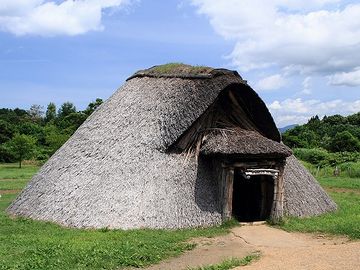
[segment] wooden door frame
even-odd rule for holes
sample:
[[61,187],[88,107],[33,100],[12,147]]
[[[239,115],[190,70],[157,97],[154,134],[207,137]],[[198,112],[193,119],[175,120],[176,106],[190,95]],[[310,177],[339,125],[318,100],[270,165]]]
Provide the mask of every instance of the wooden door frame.
[[284,210],[284,180],[283,176],[285,163],[285,159],[280,161],[264,161],[256,162],[252,161],[246,162],[235,162],[228,164],[222,162],[221,185],[222,216],[223,222],[232,218],[232,209],[233,191],[234,175],[235,169],[239,169],[243,171],[249,175],[269,175],[273,176],[274,182],[274,194],[273,201],[271,209],[270,220],[275,223],[279,222],[283,218]]

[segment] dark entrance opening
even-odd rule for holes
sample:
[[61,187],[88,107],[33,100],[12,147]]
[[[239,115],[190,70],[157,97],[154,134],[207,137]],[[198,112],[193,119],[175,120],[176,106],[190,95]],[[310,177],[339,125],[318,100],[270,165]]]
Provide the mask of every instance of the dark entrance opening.
[[274,181],[272,177],[265,175],[261,175],[251,176],[250,179],[247,179],[240,170],[235,170],[234,175],[233,189],[232,210],[232,214],[237,220],[245,222],[260,221],[265,220],[270,218],[271,210],[274,194]]

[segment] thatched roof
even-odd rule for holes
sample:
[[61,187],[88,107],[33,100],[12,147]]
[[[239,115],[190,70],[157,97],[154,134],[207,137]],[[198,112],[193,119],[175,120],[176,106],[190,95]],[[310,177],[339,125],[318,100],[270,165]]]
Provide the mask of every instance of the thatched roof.
[[297,160],[295,156],[291,156],[286,159],[286,164],[284,174],[285,191],[284,196],[285,200],[284,209],[286,214],[290,216],[305,217],[319,215],[327,212],[336,210],[337,206],[322,188],[317,181],[303,165]]
[[254,156],[268,158],[270,157],[275,158],[287,157],[291,155],[291,150],[285,145],[267,138],[254,131],[239,129],[230,129],[226,130],[215,130],[207,135],[200,151],[204,154],[235,154],[238,156],[247,156],[252,157]]
[[212,165],[194,157],[185,162],[183,155],[168,150],[177,143],[183,135],[193,128],[196,121],[202,118],[223,93],[233,95],[249,123],[253,123],[258,133],[271,140],[280,142],[280,135],[269,112],[264,103],[259,97],[236,72],[220,70],[203,70],[195,74],[191,71],[187,77],[181,76],[170,68],[165,72],[158,69],[155,77],[152,70],[140,72],[132,77],[91,115],[75,133],[48,161],[7,210],[11,214],[55,222],[68,226],[80,227],[141,228],[178,228],[219,224],[222,220],[217,183],[214,178]]
[[128,80],[138,77],[145,77],[166,78],[203,79],[209,79],[213,78],[217,76],[226,75],[234,75],[240,78],[240,76],[236,71],[232,71],[225,69],[217,69],[209,67],[203,66],[193,66],[180,63],[169,63],[169,64],[154,66],[148,69],[137,71],[135,74],[128,78]]

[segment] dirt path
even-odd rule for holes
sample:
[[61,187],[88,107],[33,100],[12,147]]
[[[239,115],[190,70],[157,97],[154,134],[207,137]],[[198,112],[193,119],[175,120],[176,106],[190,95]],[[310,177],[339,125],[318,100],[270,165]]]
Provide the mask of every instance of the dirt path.
[[260,260],[248,266],[236,268],[234,269],[243,270],[286,270],[290,269],[313,270],[318,270],[322,269],[333,270],[337,269],[346,270],[351,270],[360,269],[360,242],[350,242],[348,239],[340,237],[326,237],[321,235],[294,233],[290,233],[263,225],[261,226],[248,226],[234,229],[235,233],[239,235],[250,245],[255,247],[261,251],[262,255]]
[[257,251],[261,251],[261,259],[248,266],[235,268],[239,270],[287,270],[291,269],[312,270],[324,269],[331,270],[353,270],[360,269],[360,241],[350,242],[347,238],[339,237],[327,237],[320,235],[294,233],[290,233],[264,225],[258,225],[256,226],[245,226],[234,228],[229,235],[213,238],[199,239],[195,241],[198,245],[193,251],[189,251],[177,258],[171,259],[145,269],[152,270],[183,270],[190,266],[191,267],[218,263],[227,258],[232,257],[243,257]]
[[190,242],[198,244],[194,250],[185,253],[179,257],[166,260],[159,264],[146,268],[146,270],[183,270],[189,267],[194,267],[202,265],[214,264],[222,261],[230,257],[237,257],[241,258],[246,256],[254,251],[253,247],[247,245],[241,238],[237,237],[233,232],[227,235],[214,238],[199,238]]

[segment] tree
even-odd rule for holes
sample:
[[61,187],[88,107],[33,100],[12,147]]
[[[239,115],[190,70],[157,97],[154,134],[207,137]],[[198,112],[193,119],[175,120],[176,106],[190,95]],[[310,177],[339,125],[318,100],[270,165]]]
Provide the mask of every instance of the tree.
[[0,144],[3,143],[4,143],[12,138],[14,131],[14,126],[9,123],[5,121],[0,119]]
[[33,156],[36,146],[36,139],[30,136],[29,136],[22,134],[16,134],[13,138],[13,139],[8,142],[7,146],[10,151],[19,162],[19,167],[20,169],[22,165],[22,161],[27,158],[31,158]]
[[0,162],[4,162],[8,163],[10,162],[14,162],[15,160],[14,156],[12,154],[6,146],[6,144],[0,144]]
[[56,110],[56,105],[52,102],[48,104],[46,112],[45,121],[47,123],[52,122],[50,121],[55,121],[56,117],[57,117]]
[[298,137],[300,141],[306,142],[307,147],[311,148],[316,147],[318,147],[320,142],[321,141],[317,135],[314,131],[309,129],[305,129]]
[[354,114],[347,117],[348,121],[351,125],[355,125],[360,126],[360,112],[355,114]]
[[284,144],[291,148],[306,148],[308,145],[306,141],[302,140],[298,137],[293,135],[284,135],[282,139]]
[[88,115],[89,115],[93,113],[103,102],[103,100],[99,98],[97,98],[95,102],[91,102],[87,107],[87,109],[83,112]]
[[69,115],[73,113],[76,113],[76,108],[73,103],[69,102],[66,102],[62,104],[58,112],[58,118],[62,119]]
[[322,121],[325,123],[330,123],[328,124],[335,126],[333,125],[346,124],[347,120],[348,119],[342,116],[337,114],[338,115],[329,116],[325,116]]
[[308,128],[308,129],[316,131],[320,127],[321,123],[321,121],[318,115],[311,117],[306,125]]
[[30,108],[28,112],[28,113],[33,121],[36,122],[40,122],[42,118],[44,113],[43,109],[44,108],[40,105],[33,104]]
[[360,144],[359,140],[355,137],[348,131],[342,131],[344,132],[337,133],[334,138],[330,141],[329,148],[330,151],[335,152],[345,152],[345,151],[349,152],[353,152],[360,151]]
[[78,128],[86,119],[89,116],[81,112],[76,112],[70,114],[58,121],[58,122],[57,126],[63,130],[66,134],[72,135]]
[[29,121],[29,117],[30,117],[27,111],[23,110],[17,108],[13,110],[11,109],[2,108],[1,110],[0,108],[0,119],[12,124],[12,125],[16,125],[24,122]]
[[59,129],[54,125],[49,125],[45,127],[46,135],[46,144],[48,145],[49,149],[49,155],[53,155],[68,139],[71,136],[66,134],[61,133]]

